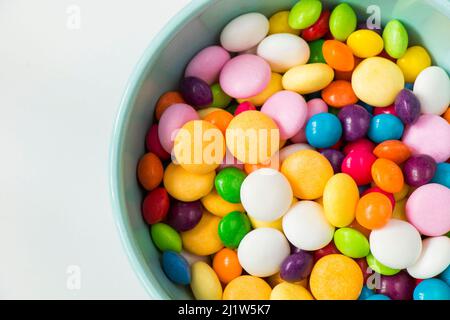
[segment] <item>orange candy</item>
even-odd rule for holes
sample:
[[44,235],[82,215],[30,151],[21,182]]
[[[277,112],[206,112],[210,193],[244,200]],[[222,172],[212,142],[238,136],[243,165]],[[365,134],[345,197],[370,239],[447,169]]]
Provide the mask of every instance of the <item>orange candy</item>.
[[353,90],[350,82],[343,80],[337,80],[330,83],[327,87],[323,89],[322,94],[322,98],[329,106],[340,108],[348,105],[357,103],[358,99]]
[[238,277],[242,274],[242,268],[239,262],[237,254],[235,251],[228,248],[224,248],[215,254],[213,261],[213,268],[217,275],[219,279],[222,283],[226,284],[230,282],[234,279]]
[[175,91],[170,91],[165,93],[159,98],[159,99],[156,105],[155,112],[155,116],[158,121],[161,117],[162,113],[169,107],[173,104],[180,103],[186,103],[179,92]]
[[404,179],[402,171],[400,167],[394,162],[390,160],[380,158],[375,161],[372,166],[371,171],[373,180],[378,187],[387,192],[394,193],[400,192],[404,185]]
[[138,165],[138,169],[137,176],[138,174],[138,179],[141,184],[146,190],[150,191],[157,187],[161,182],[163,178],[163,167],[161,162],[159,158],[155,154],[151,153],[146,153],[140,160]]
[[359,63],[363,61],[363,59],[358,57],[354,56],[354,68],[350,71],[341,71],[335,70],[335,80],[342,80],[351,81],[351,78],[354,70],[359,64]]
[[443,118],[450,124],[450,108],[448,108],[446,112],[443,114]]
[[383,227],[389,220],[391,218],[393,209],[390,201],[388,197],[381,193],[377,192],[372,192],[363,196],[359,201],[356,208],[356,219],[359,224],[363,227],[367,229],[371,230]]
[[224,110],[218,110],[211,113],[210,113],[203,118],[204,121],[207,121],[216,126],[224,135],[226,134],[226,130],[229,124],[233,118],[232,114]]
[[341,71],[353,71],[355,64],[354,57],[351,49],[345,44],[339,41],[335,40],[326,40],[323,45],[322,50],[323,55],[326,62],[330,67],[336,70]]
[[405,144],[398,140],[388,140],[379,144],[373,151],[374,155],[380,158],[387,159],[392,161],[398,164],[400,164],[407,160],[411,156],[411,152],[409,148]]

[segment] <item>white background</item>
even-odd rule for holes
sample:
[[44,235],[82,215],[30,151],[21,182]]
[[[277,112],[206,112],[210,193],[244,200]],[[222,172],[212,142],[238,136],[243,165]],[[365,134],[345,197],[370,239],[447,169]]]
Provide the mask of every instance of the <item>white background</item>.
[[[71,298],[92,299],[144,299],[148,297],[128,261],[117,233],[109,199],[108,174],[108,152],[113,123],[126,82],[139,58],[153,37],[174,14],[191,0],[0,0],[0,298],[67,299]],[[67,286],[68,268],[73,264],[81,269],[81,289],[69,290]],[[80,9],[81,29],[70,29],[67,24],[71,11],[66,11],[73,4]]]

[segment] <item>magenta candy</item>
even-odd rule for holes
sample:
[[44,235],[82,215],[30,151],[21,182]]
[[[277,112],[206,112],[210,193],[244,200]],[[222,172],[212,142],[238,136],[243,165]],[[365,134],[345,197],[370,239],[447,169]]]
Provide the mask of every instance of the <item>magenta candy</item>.
[[369,129],[370,125],[371,116],[368,111],[364,108],[358,105],[350,105],[341,109],[338,115],[338,117],[341,122],[343,130],[343,136],[345,140],[350,141],[354,141],[363,138],[367,133]]
[[437,165],[433,158],[427,155],[420,154],[422,155],[414,155],[409,158],[405,163],[403,169],[403,173],[405,178],[405,182],[409,185],[413,187],[418,187],[428,183],[433,178],[436,171]]
[[160,142],[158,134],[158,126],[157,124],[153,124],[149,130],[146,136],[146,147],[148,151],[153,153],[162,160],[166,160],[170,158],[170,154],[165,151]]
[[212,92],[209,85],[204,81],[198,78],[194,77],[187,77],[182,80],[180,86],[180,91],[183,97],[187,103],[198,108],[207,106],[213,102],[213,97]]
[[248,111],[256,110],[256,107],[250,102],[246,101],[240,104],[239,104],[234,113],[234,116],[236,116],[243,112]]
[[326,157],[332,166],[335,174],[341,172],[341,168],[343,160],[345,156],[341,151],[333,149],[326,149],[321,151],[321,154]]
[[305,251],[299,251],[296,253],[292,254],[286,258],[282,263],[280,269],[280,277],[284,280],[290,282],[295,282],[300,281],[308,277],[311,272],[314,263],[312,254]]
[[347,155],[354,151],[366,151],[371,153],[374,149],[375,148],[375,144],[371,141],[367,139],[363,138],[365,139],[360,139],[349,143],[344,147],[343,151],[345,155]]
[[370,152],[364,150],[355,150],[348,154],[344,159],[342,163],[341,169],[342,173],[345,173],[349,175],[354,179],[358,186],[369,184],[372,180],[371,168],[373,163],[378,159]]
[[402,121],[405,125],[413,124],[419,118],[420,114],[420,103],[416,96],[415,96],[413,92],[407,89],[403,89],[397,96],[395,102],[395,111],[397,115]]
[[178,231],[181,232],[187,231],[193,228],[198,224],[202,217],[203,208],[200,201],[190,202],[175,201],[171,206],[167,218],[167,224],[168,224]]
[[393,105],[386,107],[375,107],[373,110],[373,115],[375,116],[381,114],[390,114],[396,116],[397,116],[395,108],[395,106]]
[[388,296],[394,300],[412,300],[413,293],[415,286],[415,279],[410,276],[410,275],[403,270],[395,275],[389,276],[382,275],[380,282],[380,288],[375,290],[377,294],[383,294]]
[[194,77],[204,80],[209,86],[217,82],[219,78],[220,72],[225,64],[231,59],[230,54],[223,48],[219,46],[210,46],[200,51],[189,63],[186,69],[185,73],[185,77]]

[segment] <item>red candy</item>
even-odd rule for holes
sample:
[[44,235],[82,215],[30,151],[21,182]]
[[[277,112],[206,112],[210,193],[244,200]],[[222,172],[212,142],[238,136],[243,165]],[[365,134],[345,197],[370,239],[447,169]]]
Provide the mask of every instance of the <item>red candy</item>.
[[330,242],[328,245],[314,252],[313,257],[315,262],[316,262],[323,257],[327,255],[334,254],[340,254],[340,252],[336,247],[334,243],[335,242]]
[[301,36],[305,41],[313,41],[321,38],[326,35],[329,31],[329,22],[330,12],[328,11],[322,11],[322,12],[318,20],[311,26],[307,28],[302,31]]
[[142,207],[142,211],[143,217],[147,224],[155,224],[161,221],[165,218],[167,214],[169,209],[170,203],[169,197],[167,191],[163,188],[159,187],[150,192],[145,198]]
[[372,164],[378,159],[370,152],[363,150],[355,149],[346,156],[343,161],[341,169],[343,174],[345,173],[351,176],[359,186],[368,184],[372,181],[372,177],[371,170]]
[[344,148],[343,151],[345,155],[347,155],[356,150],[360,151],[364,151],[371,152],[375,149],[375,144],[371,141],[367,139],[360,139],[353,142],[348,143]]
[[158,134],[158,126],[157,124],[153,124],[149,130],[146,136],[146,147],[148,151],[153,153],[159,158],[162,160],[166,160],[170,158],[170,154],[165,151],[160,142],[160,140]]
[[247,111],[256,110],[256,107],[250,102],[247,101],[240,104],[239,104],[234,113],[234,116],[236,116],[241,113]]
[[395,198],[392,193],[387,192],[378,187],[373,187],[366,190],[362,193],[362,197],[363,196],[369,193],[374,192],[378,192],[383,194],[387,196],[389,199],[392,205],[392,208],[394,208],[395,204]]
[[395,106],[393,105],[386,107],[375,107],[373,111],[373,115],[375,116],[381,114],[390,114],[396,116],[397,116],[396,112],[395,111]]

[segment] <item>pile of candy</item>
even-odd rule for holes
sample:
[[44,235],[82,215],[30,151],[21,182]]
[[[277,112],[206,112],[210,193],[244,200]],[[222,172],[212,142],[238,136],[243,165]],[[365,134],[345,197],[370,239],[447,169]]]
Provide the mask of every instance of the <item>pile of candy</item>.
[[138,164],[138,180],[148,193],[143,202],[143,217],[150,226],[153,242],[162,253],[162,268],[169,279],[179,285],[190,285],[195,299],[363,299],[376,300],[399,299],[450,299],[450,204],[450,81],[446,71],[432,64],[428,51],[420,45],[408,46],[408,33],[400,21],[392,20],[382,29],[358,22],[354,10],[344,2],[327,11],[319,0],[301,0],[289,11],[278,12],[268,19],[258,12],[244,14],[227,23],[220,36],[220,45],[203,48],[188,64],[178,90],[164,93],[156,104],[155,120],[146,137],[147,152]]

